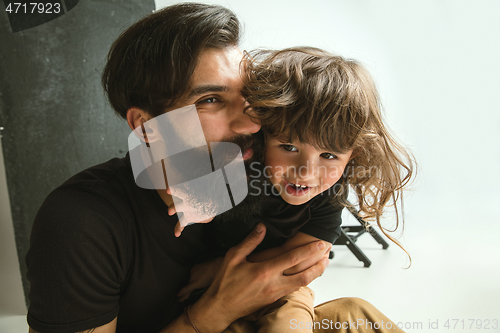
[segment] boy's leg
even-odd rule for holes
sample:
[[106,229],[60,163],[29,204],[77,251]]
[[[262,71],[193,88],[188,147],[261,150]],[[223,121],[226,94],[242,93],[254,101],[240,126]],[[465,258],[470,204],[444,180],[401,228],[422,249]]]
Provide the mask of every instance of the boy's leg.
[[239,319],[235,321],[222,332],[225,333],[255,333],[255,329],[253,324],[254,323],[244,318],[239,318]]
[[320,327],[314,329],[314,333],[333,332],[344,333],[351,332],[353,333],[358,332],[369,333],[367,332],[388,333],[400,333],[405,331],[398,328],[396,324],[389,319],[370,303],[360,298],[341,298],[321,304],[315,307],[315,321],[321,323]]
[[[257,329],[250,320],[257,320],[257,324],[261,330],[267,328],[271,332],[311,332],[305,329],[307,322],[312,322],[313,332],[318,333],[334,332],[339,333],[405,333],[393,322],[370,303],[360,298],[341,298],[324,303],[314,308],[314,316],[307,309],[307,295],[306,291],[309,290],[311,295],[312,291],[305,287],[244,318],[239,319],[229,326],[225,333],[255,333]],[[285,310],[287,302],[291,310]],[[309,296],[311,305],[314,298]],[[292,298],[288,303],[287,297]]]
[[297,291],[281,298],[276,302],[232,323],[223,333],[275,333],[296,332],[300,326],[300,333],[312,333],[312,329],[307,329],[304,327],[312,327],[313,321],[313,306],[314,294],[312,290],[307,287],[302,287]]
[[309,287],[302,287],[299,290],[281,298],[270,306],[255,313],[255,322],[256,332],[261,333],[279,333],[292,332],[311,333],[313,332],[312,327],[314,320],[314,293]]

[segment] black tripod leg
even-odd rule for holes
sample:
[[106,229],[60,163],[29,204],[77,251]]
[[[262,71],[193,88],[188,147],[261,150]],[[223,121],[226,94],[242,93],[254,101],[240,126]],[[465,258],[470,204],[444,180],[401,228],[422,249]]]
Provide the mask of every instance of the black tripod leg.
[[347,243],[349,244],[346,244],[351,251],[357,258],[359,260],[363,262],[364,263],[364,267],[368,267],[371,265],[371,261],[364,254],[355,243],[351,242]]
[[370,231],[369,232],[372,236],[378,243],[382,245],[383,249],[387,249],[389,246],[389,245],[378,233],[374,228],[370,227]]
[[371,265],[371,261],[368,258],[356,244],[350,240],[349,236],[342,230],[341,229],[341,234],[344,239],[344,236],[347,240],[346,239],[345,243],[352,253],[356,256],[358,260],[362,261],[364,263],[364,267],[368,267]]
[[367,222],[361,217],[359,215],[356,209],[355,209],[352,205],[347,207],[350,212],[360,224],[366,228],[368,228],[369,232],[372,236],[378,243],[382,245],[383,249],[388,249],[389,245],[377,232],[373,227],[369,226]]

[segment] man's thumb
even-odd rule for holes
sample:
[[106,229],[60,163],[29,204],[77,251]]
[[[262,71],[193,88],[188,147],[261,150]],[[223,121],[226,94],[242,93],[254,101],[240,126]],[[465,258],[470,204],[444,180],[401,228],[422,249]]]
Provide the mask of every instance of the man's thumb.
[[249,235],[238,245],[234,248],[236,253],[236,257],[239,259],[243,259],[247,257],[251,253],[252,253],[255,249],[262,241],[264,239],[266,228],[263,223],[259,223]]

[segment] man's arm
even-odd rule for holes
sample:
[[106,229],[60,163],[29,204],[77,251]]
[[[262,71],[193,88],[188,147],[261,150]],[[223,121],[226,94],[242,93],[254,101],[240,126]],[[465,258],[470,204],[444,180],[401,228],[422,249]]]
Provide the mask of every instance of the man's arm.
[[[320,240],[320,239],[301,232],[297,232],[294,236],[290,238],[281,246],[262,251],[248,256],[248,260],[251,262],[260,262],[274,258],[292,250]],[[299,273],[317,264],[318,260],[312,257],[295,266],[288,269],[284,271],[284,275],[290,275]],[[328,258],[331,247],[331,243],[327,243],[329,244],[324,252],[323,259]]]
[[[275,258],[257,263],[251,263],[246,258],[260,243],[265,235],[265,225],[259,224],[243,242],[228,251],[212,284],[199,300],[191,306],[190,313],[191,320],[202,333],[221,332],[235,320],[249,314],[262,307],[269,304],[309,283],[322,274],[328,263],[327,259],[322,259],[326,246],[324,241],[313,242],[285,253]],[[195,332],[186,314],[182,314],[159,333]],[[282,272],[307,260],[318,262],[308,269],[298,274],[286,276]],[[84,332],[103,333],[110,333],[116,331],[116,317],[111,323]],[[30,333],[36,332],[30,328]]]
[[[78,333],[114,333],[116,332],[116,328],[117,318],[113,319],[110,323],[98,327],[83,331],[79,332],[75,332]],[[39,332],[34,330],[31,328],[29,328],[29,333],[39,333]]]

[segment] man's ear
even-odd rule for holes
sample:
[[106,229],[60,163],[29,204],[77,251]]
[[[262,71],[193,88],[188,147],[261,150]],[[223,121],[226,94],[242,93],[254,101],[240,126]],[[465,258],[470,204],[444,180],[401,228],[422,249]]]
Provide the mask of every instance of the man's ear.
[[134,131],[138,138],[148,144],[154,140],[154,135],[153,131],[150,126],[146,125],[145,127],[144,123],[151,120],[151,116],[143,110],[135,107],[131,107],[127,112],[126,116],[127,118],[127,122],[130,128]]
[[132,130],[135,130],[136,128],[141,126],[142,124],[150,119],[150,117],[148,113],[140,109],[135,107],[132,107],[128,109],[126,114],[127,122],[129,126]]

